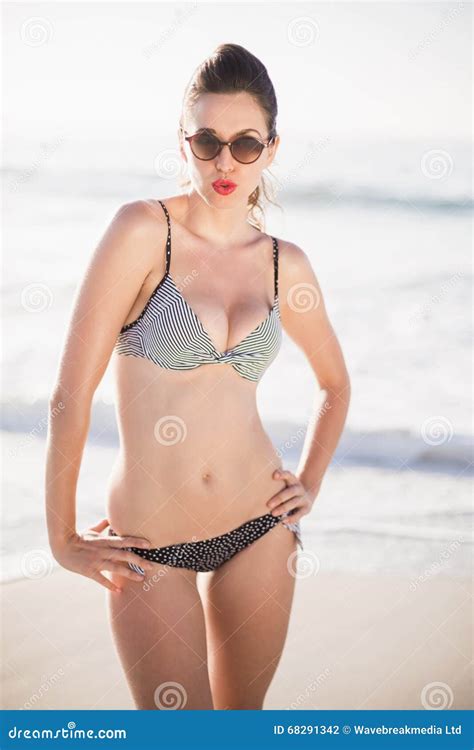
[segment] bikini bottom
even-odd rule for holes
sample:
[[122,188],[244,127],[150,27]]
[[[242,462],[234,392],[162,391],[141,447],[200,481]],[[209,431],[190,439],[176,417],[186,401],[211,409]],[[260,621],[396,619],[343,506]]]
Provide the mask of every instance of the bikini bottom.
[[[229,532],[205,540],[188,542],[149,549],[126,546],[126,550],[131,551],[148,560],[173,567],[179,567],[201,572],[206,572],[214,570],[269,531],[286,517],[288,512],[277,516],[268,513],[243,523]],[[301,536],[300,523],[284,524],[290,530],[295,533],[299,546],[304,549]],[[139,565],[129,562],[129,568],[140,574],[145,575],[145,570]],[[118,536],[110,526],[108,534]]]

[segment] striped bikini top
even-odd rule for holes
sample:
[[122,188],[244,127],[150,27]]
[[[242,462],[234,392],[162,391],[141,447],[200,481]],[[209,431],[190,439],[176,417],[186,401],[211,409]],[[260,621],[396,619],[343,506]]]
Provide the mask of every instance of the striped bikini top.
[[166,269],[165,274],[152,293],[139,316],[121,328],[115,346],[117,354],[147,358],[162,368],[173,370],[190,370],[205,364],[230,364],[240,376],[257,382],[278,353],[281,344],[282,334],[278,296],[278,242],[273,236],[274,282],[274,303],[264,320],[260,323],[235,346],[223,352],[218,350],[197,315],[181,293],[170,274],[171,244],[171,228],[168,210],[162,201],[158,201],[164,210],[168,226],[168,233],[166,245]]

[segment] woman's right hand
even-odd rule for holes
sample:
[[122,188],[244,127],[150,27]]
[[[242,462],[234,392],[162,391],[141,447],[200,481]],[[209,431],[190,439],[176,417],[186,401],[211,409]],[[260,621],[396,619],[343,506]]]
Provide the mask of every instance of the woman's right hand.
[[74,533],[65,541],[53,548],[53,555],[62,567],[85,576],[91,578],[113,592],[118,592],[123,590],[99,572],[105,570],[117,573],[127,578],[144,581],[144,576],[129,568],[128,561],[141,566],[145,570],[153,570],[154,564],[150,561],[145,559],[133,552],[121,548],[128,547],[150,548],[150,541],[144,538],[129,536],[108,536],[101,533],[110,524],[106,518],[82,533]]

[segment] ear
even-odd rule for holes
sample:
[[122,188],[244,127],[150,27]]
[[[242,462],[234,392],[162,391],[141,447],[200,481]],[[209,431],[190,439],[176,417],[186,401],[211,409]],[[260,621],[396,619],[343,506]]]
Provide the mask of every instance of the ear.
[[182,132],[180,127],[178,127],[178,132],[177,130],[179,149],[180,153],[184,161],[187,162],[187,159],[184,146],[184,140]]
[[280,136],[276,135],[274,140],[267,150],[268,151],[267,160],[267,168],[271,165],[276,155],[280,142]]

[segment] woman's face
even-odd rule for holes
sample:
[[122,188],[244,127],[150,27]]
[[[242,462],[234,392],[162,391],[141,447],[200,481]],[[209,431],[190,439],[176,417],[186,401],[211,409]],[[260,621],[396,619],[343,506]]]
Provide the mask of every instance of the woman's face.
[[[185,142],[180,132],[180,151],[188,166],[188,173],[194,190],[210,205],[217,207],[232,207],[239,204],[247,205],[249,196],[259,184],[262,172],[272,163],[279,144],[279,135],[268,148],[264,148],[258,159],[251,164],[243,164],[233,158],[229,148],[225,145],[215,158],[207,161],[196,158],[192,152],[189,143]],[[265,142],[269,139],[262,109],[246,91],[228,94],[203,94],[195,104],[192,111],[184,122],[184,128],[188,136],[203,128],[212,130],[219,140],[228,142],[234,140],[239,131],[248,131],[248,135],[252,135]],[[226,195],[218,194],[211,184],[224,176],[237,185],[234,191]]]

